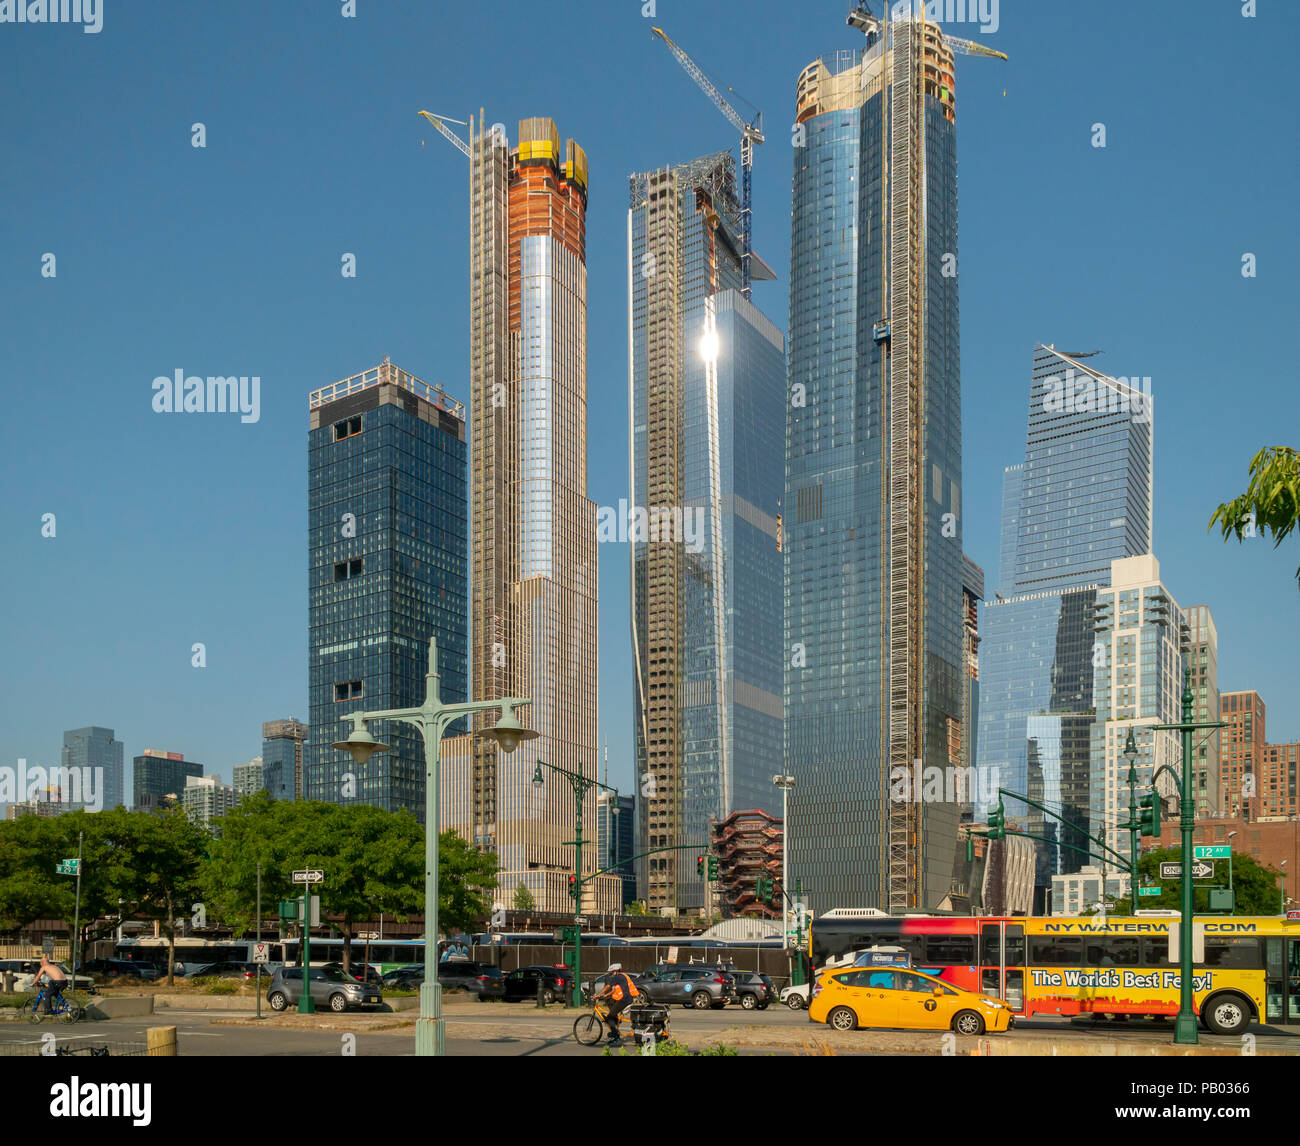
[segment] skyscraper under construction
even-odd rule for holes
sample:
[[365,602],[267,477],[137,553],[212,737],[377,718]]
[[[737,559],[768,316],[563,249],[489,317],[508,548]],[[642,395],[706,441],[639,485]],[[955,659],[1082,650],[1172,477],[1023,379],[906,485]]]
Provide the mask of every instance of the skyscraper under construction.
[[811,63],[798,78],[795,116],[785,505],[786,771],[795,777],[788,830],[792,869],[813,892],[812,909],[875,907],[895,911],[934,909],[951,891],[961,799],[924,800],[915,782],[898,785],[900,775],[961,766],[963,699],[961,397],[959,372],[954,48],[988,55],[988,50],[947,38],[938,26],[917,15],[878,22],[859,7],[849,21],[866,34],[866,49],[835,52]]
[[[552,119],[522,119],[513,149],[501,124],[489,127],[481,119],[470,127],[471,485],[471,698],[530,697],[533,703],[519,715],[540,736],[506,756],[478,732],[497,717],[480,718],[469,735],[445,742],[443,757],[443,822],[499,856],[501,893],[507,900],[522,884],[541,910],[569,910],[568,876],[573,870],[574,795],[567,780],[543,769],[543,784],[532,783],[538,760],[597,779],[597,569],[595,505],[586,497],[586,215],[588,176],[586,153],[571,139],[562,144]],[[611,875],[589,884],[584,901],[594,910],[619,909],[621,882]],[[596,870],[596,804],[594,796],[583,805],[584,875]]]

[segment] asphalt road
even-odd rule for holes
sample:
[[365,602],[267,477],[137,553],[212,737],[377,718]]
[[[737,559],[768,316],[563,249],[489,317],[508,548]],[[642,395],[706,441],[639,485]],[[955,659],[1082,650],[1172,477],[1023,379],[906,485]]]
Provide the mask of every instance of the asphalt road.
[[[350,1053],[359,1056],[402,1056],[413,1054],[414,1027],[383,1031],[367,1030],[360,1021],[349,1031],[348,1016],[326,1017],[339,1025],[331,1030],[301,1029],[268,1020],[264,1025],[227,1025],[221,1019],[252,1019],[251,1013],[167,1011],[151,1017],[65,1024],[0,1023],[0,1044],[21,1043],[39,1045],[44,1035],[52,1035],[58,1043],[88,1040],[143,1044],[149,1026],[176,1025],[182,1056],[334,1056]],[[462,1005],[448,1010],[448,1054],[470,1057],[547,1057],[600,1056],[601,1049],[580,1047],[570,1036],[575,1012],[552,1007],[540,1012],[531,1005],[492,1004],[479,1007]],[[783,1032],[808,1035],[810,1040],[826,1029],[810,1024],[805,1013],[774,1006],[765,1012],[673,1010],[670,1019],[675,1037],[688,1037],[696,1046],[730,1028],[774,1027]],[[1154,1035],[1170,1035],[1173,1029],[1146,1022],[1120,1023],[1073,1023],[1063,1020],[1037,1020],[1016,1024],[1015,1035],[1047,1041],[1102,1037],[1115,1040],[1148,1040]],[[1257,1048],[1286,1050],[1300,1054],[1300,1030],[1253,1026]],[[798,1054],[798,1049],[742,1045],[742,1055]],[[1201,1043],[1240,1049],[1240,1038],[1222,1038],[1201,1032]],[[930,1033],[937,1054],[941,1032]]]

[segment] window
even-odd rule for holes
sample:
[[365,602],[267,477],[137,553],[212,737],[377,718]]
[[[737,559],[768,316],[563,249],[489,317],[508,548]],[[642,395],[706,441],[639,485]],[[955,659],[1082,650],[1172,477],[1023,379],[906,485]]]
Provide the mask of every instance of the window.
[[1073,936],[1054,936],[1033,936],[1030,941],[1030,964],[1035,965],[1062,966],[1079,966],[1083,952],[1083,942],[1081,937]]
[[363,681],[357,680],[347,682],[335,683],[335,701],[340,702],[363,697],[364,693]]
[[1205,957],[1203,966],[1227,969],[1249,969],[1261,967],[1259,942],[1257,938],[1223,936],[1211,938],[1207,936],[1205,942]]
[[338,441],[361,433],[362,425],[361,415],[334,424],[334,441]]
[[1098,941],[1090,941],[1086,948],[1086,965],[1102,967],[1117,966],[1138,966],[1141,958],[1141,940],[1136,937],[1107,937]]
[[364,570],[363,558],[355,558],[348,561],[339,562],[334,564],[334,581],[337,582],[360,576]]
[[944,965],[975,965],[975,947],[974,936],[932,936],[927,937],[925,962]]

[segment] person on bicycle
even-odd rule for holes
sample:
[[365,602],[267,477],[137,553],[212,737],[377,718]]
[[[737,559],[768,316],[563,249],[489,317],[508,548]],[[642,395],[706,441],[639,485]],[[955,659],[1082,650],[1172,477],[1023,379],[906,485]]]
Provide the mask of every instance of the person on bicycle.
[[34,986],[39,986],[43,978],[50,986],[45,999],[44,1007],[46,1015],[53,1014],[55,1000],[61,1000],[63,991],[67,981],[66,976],[60,967],[51,961],[47,955],[41,954],[40,965],[34,980]]
[[637,998],[640,993],[630,976],[623,972],[620,963],[613,963],[608,970],[605,986],[596,997],[597,1002],[609,1000],[605,1023],[609,1030],[608,1046],[621,1044],[618,1021],[620,1013]]

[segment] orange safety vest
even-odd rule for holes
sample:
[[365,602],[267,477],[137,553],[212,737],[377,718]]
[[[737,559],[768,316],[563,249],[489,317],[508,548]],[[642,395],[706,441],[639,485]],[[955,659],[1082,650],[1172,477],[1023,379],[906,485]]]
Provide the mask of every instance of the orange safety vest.
[[625,986],[629,998],[635,998],[639,996],[639,990],[626,974],[620,972],[615,974],[611,981],[611,995],[614,1001],[618,1002],[623,1000]]

